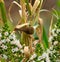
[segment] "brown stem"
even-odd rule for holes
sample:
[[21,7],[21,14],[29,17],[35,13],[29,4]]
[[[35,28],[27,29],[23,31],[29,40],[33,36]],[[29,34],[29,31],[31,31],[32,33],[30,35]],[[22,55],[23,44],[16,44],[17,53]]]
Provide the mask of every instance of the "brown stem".
[[38,22],[40,26],[38,27],[36,31],[37,31],[37,34],[39,38],[39,44],[42,40],[43,30],[43,22],[41,18],[40,17]]
[[29,46],[30,50],[30,54],[33,54],[32,42],[33,39],[31,35],[30,34]]

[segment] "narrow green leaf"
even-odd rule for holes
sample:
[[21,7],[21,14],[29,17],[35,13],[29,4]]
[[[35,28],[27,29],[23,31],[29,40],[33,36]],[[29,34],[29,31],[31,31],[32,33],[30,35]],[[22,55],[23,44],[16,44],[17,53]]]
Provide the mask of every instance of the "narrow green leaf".
[[48,38],[44,27],[43,28],[43,42],[45,50],[49,48],[48,42]]
[[4,23],[7,22],[6,11],[4,4],[4,2],[0,2],[0,6],[1,12],[2,20]]

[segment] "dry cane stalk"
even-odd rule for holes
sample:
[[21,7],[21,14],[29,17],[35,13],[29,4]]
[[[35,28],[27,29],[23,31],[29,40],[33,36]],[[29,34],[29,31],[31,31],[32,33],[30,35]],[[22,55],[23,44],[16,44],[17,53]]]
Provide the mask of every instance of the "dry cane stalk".
[[29,5],[32,13],[32,8],[33,8],[30,2]]
[[30,36],[29,44],[30,54],[34,54],[33,53],[32,41],[33,39],[31,35]]
[[43,31],[43,21],[40,17],[39,20],[40,21],[38,21],[40,26],[37,28],[37,34],[39,38],[39,41],[38,41],[41,45],[43,48],[43,41],[42,43],[43,39],[42,41]]
[[24,19],[23,23],[26,23],[27,18],[26,17],[26,8],[25,1],[24,0],[20,0],[20,3],[22,7],[22,16]]
[[52,16],[50,25],[49,32],[49,38],[51,35],[51,33],[53,21],[53,16]]
[[[49,32],[49,38],[51,35],[51,33],[53,21],[53,16],[52,16],[50,25]],[[51,42],[50,41],[49,46],[51,46]]]
[[42,40],[43,30],[43,21],[40,17],[39,20],[40,21],[38,21],[40,25],[37,29],[37,34],[39,37],[39,44]]
[[32,14],[34,14],[37,8],[40,3],[40,1],[38,0],[36,0],[33,6],[32,10]]
[[26,61],[29,57],[30,56],[30,52],[28,46],[25,46],[24,48],[24,52],[25,58],[23,58],[22,62],[26,62]]

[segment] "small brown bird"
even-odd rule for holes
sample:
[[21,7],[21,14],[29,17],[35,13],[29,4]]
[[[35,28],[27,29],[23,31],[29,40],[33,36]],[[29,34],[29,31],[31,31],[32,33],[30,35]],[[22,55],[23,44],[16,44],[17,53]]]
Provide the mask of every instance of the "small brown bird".
[[34,28],[30,26],[26,26],[19,28],[15,28],[15,31],[19,31],[24,32],[27,34],[31,34],[30,35],[34,33]]

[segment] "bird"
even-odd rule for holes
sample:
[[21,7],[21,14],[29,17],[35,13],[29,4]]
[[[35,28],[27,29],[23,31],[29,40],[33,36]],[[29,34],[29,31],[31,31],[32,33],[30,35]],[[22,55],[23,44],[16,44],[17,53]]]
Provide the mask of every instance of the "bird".
[[32,26],[22,25],[19,26],[18,24],[17,27],[15,27],[14,31],[26,32],[24,33],[32,35],[34,32],[34,28]]

